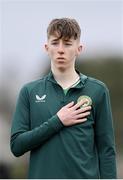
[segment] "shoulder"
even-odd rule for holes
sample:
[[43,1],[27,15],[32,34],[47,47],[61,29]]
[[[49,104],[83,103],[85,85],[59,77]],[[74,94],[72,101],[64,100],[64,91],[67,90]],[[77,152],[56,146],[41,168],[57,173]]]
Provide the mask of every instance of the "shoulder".
[[35,91],[37,89],[44,88],[42,87],[46,85],[45,84],[46,76],[45,76],[41,78],[27,83],[23,85],[20,91],[20,93],[24,93],[29,94],[33,91]]
[[88,84],[94,87],[101,89],[108,89],[107,85],[102,81],[98,79],[91,77],[88,76],[87,81]]
[[93,77],[88,76],[81,74],[81,75],[85,81],[84,82],[85,89],[86,89],[92,92],[97,94],[100,93],[108,92],[109,90],[106,84],[102,81]]

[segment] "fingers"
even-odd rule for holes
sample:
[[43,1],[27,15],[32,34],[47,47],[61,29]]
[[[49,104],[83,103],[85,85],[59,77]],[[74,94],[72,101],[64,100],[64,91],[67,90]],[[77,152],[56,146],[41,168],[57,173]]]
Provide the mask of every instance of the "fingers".
[[87,121],[87,118],[82,118],[84,119],[80,119],[76,120],[76,123],[74,124],[79,124],[83,122]]
[[65,106],[63,107],[71,108],[73,106],[74,102],[73,100],[72,102],[71,102]]
[[88,101],[86,100],[84,100],[84,99],[80,101],[71,108],[74,110],[75,110],[79,108],[85,103]]
[[74,117],[77,119],[84,118],[89,115],[90,115],[90,112],[84,112],[86,113],[79,114]]
[[88,107],[84,107],[75,111],[75,114],[78,114],[91,110],[91,106],[86,106]]

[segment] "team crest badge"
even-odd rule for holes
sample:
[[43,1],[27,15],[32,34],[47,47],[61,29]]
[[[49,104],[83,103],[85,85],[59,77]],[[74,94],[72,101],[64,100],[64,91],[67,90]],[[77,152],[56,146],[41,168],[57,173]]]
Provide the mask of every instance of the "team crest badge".
[[80,102],[82,100],[86,100],[86,101],[80,108],[92,105],[92,100],[89,96],[83,95],[84,96],[80,96],[77,101],[78,102]]

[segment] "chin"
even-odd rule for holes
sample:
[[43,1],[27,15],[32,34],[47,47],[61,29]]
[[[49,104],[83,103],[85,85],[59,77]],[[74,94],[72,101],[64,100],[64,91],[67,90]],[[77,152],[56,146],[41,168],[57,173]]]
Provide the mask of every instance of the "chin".
[[64,66],[58,66],[57,68],[58,70],[63,72],[66,71],[66,67]]

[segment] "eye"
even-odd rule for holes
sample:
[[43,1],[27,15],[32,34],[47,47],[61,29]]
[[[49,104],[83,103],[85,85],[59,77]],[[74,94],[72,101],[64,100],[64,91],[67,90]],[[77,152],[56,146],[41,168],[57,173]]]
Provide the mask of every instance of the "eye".
[[52,42],[51,45],[57,45],[59,43],[57,42]]
[[73,44],[67,43],[65,43],[65,45],[70,46]]

